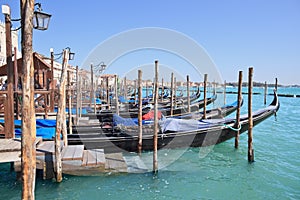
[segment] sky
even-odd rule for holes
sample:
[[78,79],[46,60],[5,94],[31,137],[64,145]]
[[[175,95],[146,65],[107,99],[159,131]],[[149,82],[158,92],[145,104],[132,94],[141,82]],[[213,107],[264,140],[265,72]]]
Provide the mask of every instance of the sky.
[[[69,63],[87,69],[91,66],[86,64],[89,57],[97,48],[110,39],[132,30],[142,29],[151,27],[175,32],[184,36],[199,45],[208,56],[214,64],[222,79],[228,82],[236,82],[238,78],[238,71],[243,70],[243,81],[247,81],[248,67],[253,66],[254,70],[253,81],[273,83],[277,77],[279,84],[289,85],[296,84],[300,85],[300,7],[300,0],[247,0],[243,1],[237,0],[201,0],[179,1],[165,0],[139,1],[135,0],[127,1],[118,0],[104,1],[94,0],[76,1],[66,0],[62,1],[56,0],[47,1],[41,0],[43,11],[52,14],[49,29],[45,31],[34,30],[33,41],[33,50],[47,56],[51,55],[48,49],[53,48],[55,53],[60,53],[65,47],[70,47],[72,52],[75,52],[75,59]],[[168,49],[152,49],[148,47],[143,49],[132,50],[109,61],[106,73],[117,73],[124,76],[128,72],[141,66],[154,66],[154,60],[159,60],[160,64],[175,69],[184,79],[186,75],[190,75],[192,81],[201,81],[202,74],[198,76],[194,69],[193,62],[185,57]],[[0,0],[1,4],[8,4],[11,8],[12,18],[20,18],[20,3],[16,0]],[[120,46],[106,47],[108,52],[117,52],[116,48],[125,48],[121,42]],[[100,54],[93,64],[97,65],[101,59],[105,60],[104,55]],[[178,41],[174,40],[168,47],[183,45]],[[168,70],[160,73],[170,77]],[[18,22],[14,22],[13,27],[19,27]],[[126,46],[137,42],[130,40]],[[149,35],[150,41],[156,40]],[[2,14],[0,21],[4,19]]]

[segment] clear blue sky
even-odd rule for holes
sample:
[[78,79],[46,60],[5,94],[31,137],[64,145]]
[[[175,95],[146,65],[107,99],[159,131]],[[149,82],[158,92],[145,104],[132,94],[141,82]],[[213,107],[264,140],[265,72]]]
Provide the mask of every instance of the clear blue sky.
[[[133,0],[129,1],[115,0],[108,1],[88,0],[82,1],[60,0],[40,0],[44,11],[52,14],[49,30],[45,31],[34,31],[34,50],[49,56],[49,50],[52,46],[57,53],[64,48],[69,46],[76,54],[76,58],[71,64],[80,66],[88,55],[97,45],[113,35],[132,29],[147,27],[158,27],[170,29],[183,33],[193,39],[206,50],[220,71],[223,80],[237,81],[238,70],[244,70],[244,81],[247,81],[247,70],[248,66],[254,66],[254,81],[264,81],[273,82],[276,76],[281,84],[300,84],[300,0],[259,0],[247,1],[233,0],[225,1],[207,0],[177,1],[165,0],[139,1]],[[11,6],[12,18],[19,18],[19,0],[1,0],[1,4],[7,4]],[[140,55],[138,60],[141,65],[154,60],[148,58],[143,59]],[[125,59],[122,67],[131,67],[131,63],[127,63]],[[14,22],[14,28],[20,25]],[[118,73],[117,66],[115,70],[109,69]],[[163,62],[168,65],[168,60]],[[3,14],[0,19],[3,21]]]

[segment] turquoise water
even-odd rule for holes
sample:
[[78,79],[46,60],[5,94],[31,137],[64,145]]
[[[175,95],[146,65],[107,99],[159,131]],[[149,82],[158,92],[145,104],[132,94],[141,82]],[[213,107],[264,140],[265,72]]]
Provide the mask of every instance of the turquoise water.
[[[299,128],[300,98],[292,98],[280,97],[281,107],[276,117],[271,117],[253,129],[254,139],[255,163],[249,164],[247,160],[247,134],[241,134],[239,150],[234,149],[234,139],[228,141],[213,147],[205,157],[204,148],[191,148],[184,151],[182,149],[160,152],[159,166],[164,163],[164,159],[176,152],[185,152],[179,158],[162,169],[161,168],[155,177],[151,172],[134,174],[104,174],[100,176],[86,177],[69,176],[65,175],[62,183],[56,183],[52,180],[43,181],[39,178],[36,183],[36,199],[120,199],[124,200],[139,199],[300,199],[300,132]],[[21,199],[21,183],[15,179],[15,173],[9,171],[9,164],[0,164],[0,199]],[[253,110],[263,107],[263,95],[253,95]],[[300,94],[300,88],[278,88],[279,93],[289,93]],[[236,95],[227,94],[227,103],[236,100]],[[247,96],[244,96],[245,102],[241,113],[247,112]],[[267,102],[272,101],[272,96],[267,96]],[[263,93],[263,88],[254,88],[259,90]]]

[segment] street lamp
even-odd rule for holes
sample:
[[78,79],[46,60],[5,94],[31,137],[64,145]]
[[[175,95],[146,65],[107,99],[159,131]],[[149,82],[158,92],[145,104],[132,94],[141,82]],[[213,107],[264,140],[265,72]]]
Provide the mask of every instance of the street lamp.
[[69,60],[74,60],[75,53],[73,51],[72,53],[70,47],[65,48],[69,50]]
[[101,74],[106,68],[107,67],[105,63],[104,62],[100,62],[100,63],[94,66],[95,70],[99,72]]
[[[61,53],[55,54],[54,53],[54,49],[52,48],[50,48],[51,60],[51,77],[50,88],[51,90],[50,101],[53,102],[54,102],[54,90],[55,86],[54,81],[54,60],[57,60],[61,58],[63,54],[63,50]],[[75,55],[75,53],[71,52],[71,51],[70,47],[66,47],[68,48],[64,48],[69,50],[69,60],[73,60]],[[52,102],[51,104],[50,105],[50,109],[52,113],[54,110],[54,106]],[[58,58],[53,58],[56,56],[58,56]]]
[[34,11],[33,22],[33,26],[35,29],[42,30],[47,30],[48,28],[49,23],[51,16],[52,15],[42,12],[41,3],[35,3],[35,6],[38,6],[37,10]]
[[[42,12],[41,3],[36,3],[35,6],[38,6],[37,10],[34,11],[33,16],[33,28],[39,30],[47,30],[48,28],[51,16],[51,14],[48,14],[44,12]],[[2,5],[2,13],[9,16],[9,21],[19,21],[22,19],[10,19],[10,7],[7,5]],[[21,28],[20,26],[19,28],[13,29],[16,30],[17,30]]]

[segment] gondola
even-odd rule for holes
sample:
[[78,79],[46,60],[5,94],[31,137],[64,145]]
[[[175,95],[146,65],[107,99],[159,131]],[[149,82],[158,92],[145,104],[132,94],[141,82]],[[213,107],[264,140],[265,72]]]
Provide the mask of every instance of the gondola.
[[[108,128],[112,130],[112,126],[137,126],[138,124],[138,119],[136,118],[124,118],[116,114],[111,114],[111,116],[107,118],[100,118],[98,122],[99,123],[94,123],[92,124],[86,123],[79,125],[74,125],[72,129],[75,134],[80,133],[78,134],[85,133],[89,133],[92,131],[102,132],[106,132],[106,129]],[[217,108],[206,110],[206,119],[221,118],[227,116],[233,112],[237,109],[237,101],[233,102],[233,103]],[[165,119],[169,118],[180,119],[195,119],[199,120],[203,118],[203,111],[197,111],[199,112],[185,113],[187,114],[168,116],[163,116],[161,112],[159,112],[159,119],[165,118]],[[148,114],[142,116],[142,124],[144,125],[148,125],[153,123],[153,119],[154,113],[152,112],[150,113],[146,113]],[[243,102],[242,100],[241,105],[242,107]]]
[[[215,145],[235,137],[238,131],[242,133],[248,130],[249,125],[248,118],[248,114],[240,116],[240,123],[236,124],[235,118],[223,119],[192,120],[174,119],[167,119],[160,123],[160,130],[158,134],[158,149],[166,148],[170,149],[174,148],[191,147],[201,147]],[[124,151],[129,152],[137,152],[138,140],[138,131],[137,127],[122,127],[119,132],[101,132],[95,133],[91,130],[89,134],[74,134],[68,137],[68,141],[70,145],[79,143],[84,144],[87,149],[92,148],[99,148],[104,149],[105,152],[120,152]],[[280,104],[276,93],[274,91],[274,98],[271,104],[267,107],[258,110],[252,114],[253,120],[253,126],[255,126],[268,118],[278,111]],[[153,150],[153,128],[151,124],[150,126],[143,126],[142,149],[145,151]]]
[[[166,107],[170,106],[171,97],[167,96],[164,95],[163,101],[159,96],[158,106],[162,108],[168,106]],[[186,96],[180,96],[182,97],[176,96],[173,101],[174,101],[174,104],[182,105],[186,105],[188,102],[188,97]],[[201,95],[200,89],[199,86],[195,94],[191,95],[190,96],[190,103],[198,99]],[[143,102],[143,105],[150,104],[154,104],[153,98],[148,96],[149,97],[143,98],[142,104]],[[132,109],[133,108],[138,106],[138,104],[135,104],[134,95],[133,95],[128,102]],[[123,101],[124,103],[124,100]]]
[[[103,110],[95,114],[93,113],[82,114],[82,117],[88,117],[91,119],[102,119],[100,118],[110,117],[114,112],[115,114],[115,110]],[[120,110],[118,114],[122,117],[129,118],[137,118],[138,116],[138,108],[133,108],[135,109],[130,109]],[[204,99],[200,100],[198,100],[191,104],[190,107],[190,111],[193,112],[198,112],[199,110],[200,109],[204,107]],[[188,110],[187,105],[182,105],[184,106],[180,106],[173,108],[173,115],[178,115],[182,114],[187,113]],[[159,108],[163,115],[167,116],[171,115],[170,107],[162,107],[164,108]],[[217,95],[213,95],[212,97],[206,98],[206,105],[208,105],[215,101],[217,99]],[[150,105],[143,107],[142,112],[143,115],[147,114],[154,107]]]

